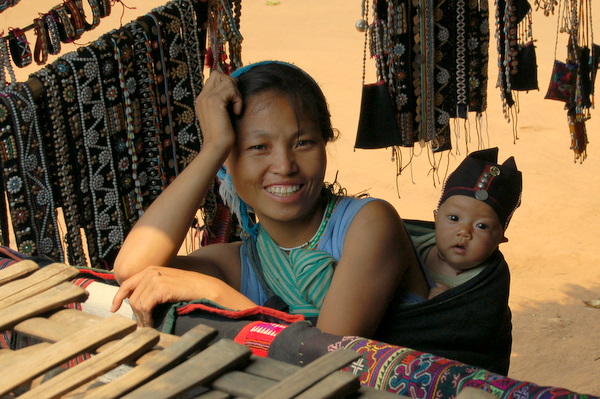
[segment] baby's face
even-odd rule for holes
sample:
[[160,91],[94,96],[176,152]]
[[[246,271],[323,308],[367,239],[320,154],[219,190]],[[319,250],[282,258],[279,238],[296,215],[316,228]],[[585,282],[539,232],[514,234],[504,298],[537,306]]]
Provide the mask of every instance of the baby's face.
[[440,207],[435,216],[435,229],[436,243],[440,257],[452,267],[460,269],[467,269],[477,266],[485,260],[497,249],[499,244],[506,241],[503,228],[494,210],[488,205],[483,202],[471,197],[460,195],[455,195],[448,198]]

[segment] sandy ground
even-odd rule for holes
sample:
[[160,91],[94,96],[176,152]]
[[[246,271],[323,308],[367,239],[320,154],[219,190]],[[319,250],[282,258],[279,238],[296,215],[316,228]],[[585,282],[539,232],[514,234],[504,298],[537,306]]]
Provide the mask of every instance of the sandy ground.
[[[481,141],[477,137],[477,120],[473,117],[459,126],[455,149],[444,157],[437,182],[431,171],[431,162],[426,150],[417,148],[411,163],[397,179],[391,150],[355,150],[354,145],[361,95],[363,51],[363,35],[355,31],[354,24],[360,17],[360,1],[336,0],[249,0],[243,2],[241,31],[244,36],[242,59],[246,63],[267,59],[279,59],[296,63],[316,78],[329,100],[334,124],[341,132],[341,138],[329,148],[329,180],[338,174],[338,180],[352,193],[368,189],[371,195],[384,198],[394,204],[403,217],[430,220],[440,192],[440,180],[444,177],[447,165],[452,171],[466,153],[482,147],[499,146],[501,160],[513,155],[524,176],[523,204],[516,213],[507,234],[511,241],[501,246],[512,272],[511,300],[514,328],[513,357],[509,376],[543,385],[560,386],[584,393],[600,395],[600,310],[587,307],[582,301],[600,298],[600,272],[597,240],[600,235],[599,185],[600,153],[597,137],[600,132],[600,112],[592,111],[592,118],[587,124],[589,136],[588,158],[582,164],[573,162],[565,111],[561,103],[544,99],[554,55],[556,16],[547,17],[534,12],[533,27],[537,44],[539,92],[520,93],[518,117],[511,124],[505,120],[501,111],[499,90],[494,88],[497,74],[495,44],[491,43],[490,81],[488,93],[489,105],[482,122]],[[125,4],[136,9],[125,10],[122,18],[118,4],[110,18],[104,19],[99,27],[79,40],[83,44],[121,23],[126,23],[163,2],[155,0],[136,1],[128,0]],[[25,0],[19,6],[0,14],[0,29],[28,25],[39,12],[45,12],[54,4],[45,0]],[[373,62],[367,59],[366,83],[375,82]],[[16,71],[21,81],[38,67]],[[412,152],[404,148],[401,161],[406,164]],[[558,57],[563,60],[567,51],[560,41]],[[600,2],[593,2],[593,13],[600,17]],[[513,139],[514,125],[518,136],[516,144]],[[466,131],[471,132],[471,140],[466,139]]]

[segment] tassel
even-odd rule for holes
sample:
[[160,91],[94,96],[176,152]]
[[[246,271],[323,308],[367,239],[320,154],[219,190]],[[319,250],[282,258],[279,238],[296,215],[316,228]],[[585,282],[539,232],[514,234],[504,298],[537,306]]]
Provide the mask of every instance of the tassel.
[[220,181],[219,193],[223,201],[231,210],[236,216],[241,223],[243,230],[255,238],[257,237],[258,225],[251,221],[249,213],[251,209],[238,195],[233,186],[231,177],[227,172],[226,168],[223,165],[218,172],[218,177]]

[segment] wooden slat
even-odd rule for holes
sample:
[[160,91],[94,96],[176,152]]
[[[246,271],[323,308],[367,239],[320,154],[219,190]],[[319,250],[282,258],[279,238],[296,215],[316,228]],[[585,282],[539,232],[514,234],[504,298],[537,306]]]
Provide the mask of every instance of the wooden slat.
[[48,347],[52,344],[44,342],[24,347],[16,350],[11,350],[7,349],[2,351],[0,355],[0,369],[5,370],[5,369],[13,366],[13,364],[23,358],[27,358]]
[[68,308],[69,309],[58,310],[48,317],[49,320],[52,320],[67,326],[79,328],[91,325],[98,321],[104,319],[101,316],[85,312],[75,309]]
[[294,397],[297,399],[313,399],[336,398],[346,397],[352,393],[356,393],[360,387],[360,383],[357,377],[349,373],[345,373],[340,371],[336,371],[328,375],[328,376],[312,385],[300,394]]
[[0,330],[8,329],[17,323],[28,318],[41,314],[50,310],[56,309],[73,302],[81,302],[88,298],[88,294],[84,289],[69,282],[64,282],[48,290],[5,308],[0,310]]
[[227,339],[221,339],[203,351],[167,372],[123,397],[129,399],[164,399],[174,397],[197,385],[205,384],[227,371],[239,367],[248,362],[251,353],[249,348]]
[[22,277],[40,268],[36,263],[30,260],[24,260],[14,264],[4,269],[0,270],[0,286],[14,280]]
[[266,358],[253,356],[250,363],[244,370],[244,372],[267,378],[274,380],[279,381],[293,374],[301,369],[301,367],[293,364],[286,363],[270,358]]
[[83,325],[79,328],[58,322],[42,317],[33,317],[25,320],[14,326],[14,330],[20,333],[37,339],[42,341],[54,343],[60,340],[67,336],[74,334],[89,326],[90,325]]
[[[49,317],[50,320],[56,321],[68,327],[77,330],[83,326],[91,324],[99,320],[103,320],[103,318],[99,316],[74,309],[65,309],[56,312]],[[156,347],[165,348],[177,341],[179,337],[171,334],[160,333],[160,340]],[[47,337],[43,339],[53,342],[61,338],[52,340]]]
[[[67,336],[44,350],[29,356],[14,364],[0,373],[0,395],[9,392],[16,387],[78,355],[111,340],[119,338],[135,330],[136,325],[134,321],[119,315],[115,315],[101,322],[83,329],[77,333]],[[34,326],[44,320],[34,318],[21,323]]]
[[59,263],[53,263],[38,270],[26,277],[6,284],[0,287],[0,310],[46,290],[71,279],[80,273],[75,267]]
[[86,399],[99,398],[117,398],[134,389],[165,370],[191,353],[204,348],[216,336],[217,332],[215,329],[204,325],[197,325],[185,334],[174,343],[164,350],[154,352],[153,356],[115,380],[103,386],[94,389],[86,395]]
[[[74,309],[63,309],[55,313],[48,318],[36,318],[34,322],[24,321],[15,326],[15,330],[23,334],[34,337],[40,340],[48,342],[56,342],[68,335],[78,333],[81,329],[94,324],[105,319],[99,316],[91,314]],[[135,360],[135,364],[141,364],[148,358],[152,357],[156,352],[169,346],[180,338],[171,334],[159,333],[160,339],[155,349],[144,354],[139,358]],[[100,353],[110,348],[116,342],[112,341],[104,344],[93,349],[95,353]]]
[[307,389],[309,387],[333,372],[339,370],[353,361],[361,356],[356,352],[348,350],[339,349],[323,356],[303,367],[297,372],[290,376],[285,378],[270,389],[257,397],[263,399],[290,398],[295,396]]
[[215,379],[211,384],[211,388],[227,393],[233,396],[253,398],[273,387],[277,382],[271,379],[266,378],[240,371],[230,371]]
[[216,391],[212,390],[205,393],[196,396],[192,399],[227,399],[232,398],[230,395],[224,392]]
[[93,379],[111,370],[117,366],[129,360],[133,357],[137,357],[155,345],[159,339],[159,335],[157,331],[151,328],[141,328],[123,338],[109,350],[95,356],[67,370],[20,396],[19,399],[37,399],[56,398]]

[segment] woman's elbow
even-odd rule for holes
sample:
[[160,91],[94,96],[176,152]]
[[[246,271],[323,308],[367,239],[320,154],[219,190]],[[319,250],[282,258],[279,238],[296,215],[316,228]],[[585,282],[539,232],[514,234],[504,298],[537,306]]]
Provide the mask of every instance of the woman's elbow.
[[112,270],[115,278],[119,285],[129,278],[134,274],[130,267],[127,267],[128,263],[123,257],[118,255],[113,264],[113,268]]

